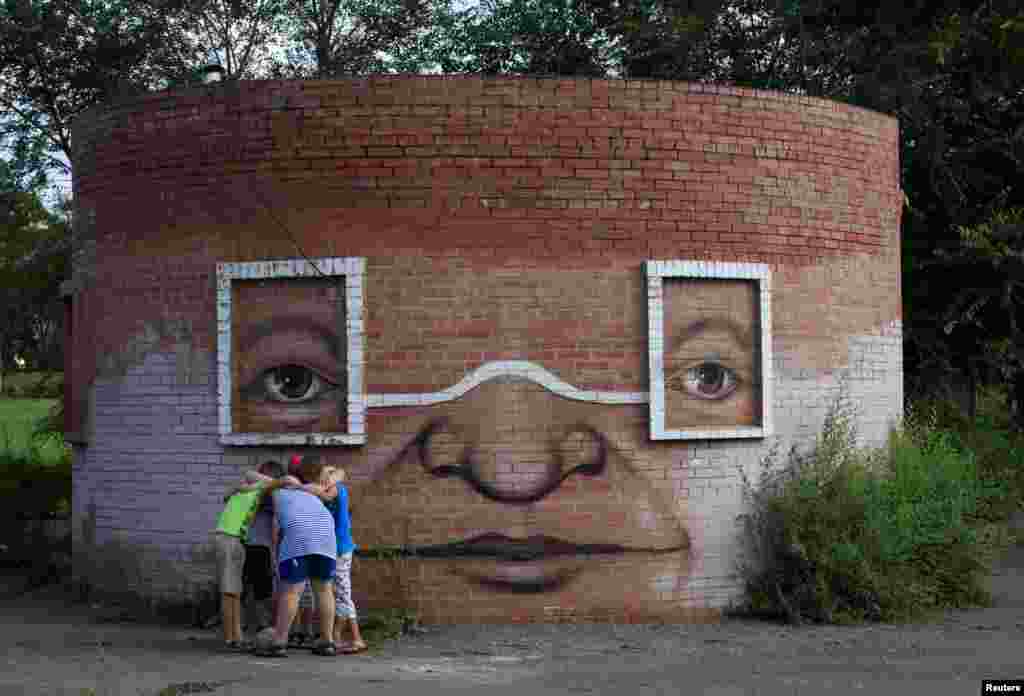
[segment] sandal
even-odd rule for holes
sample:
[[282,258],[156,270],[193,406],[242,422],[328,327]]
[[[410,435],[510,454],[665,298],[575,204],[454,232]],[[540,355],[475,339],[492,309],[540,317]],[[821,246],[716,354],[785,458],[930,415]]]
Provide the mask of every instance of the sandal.
[[287,646],[290,648],[294,648],[298,649],[309,648],[312,641],[312,637],[304,633],[300,633],[296,632],[289,635]]
[[333,642],[321,640],[317,640],[314,644],[312,650],[313,654],[320,656],[335,656],[337,653],[335,645]]
[[256,648],[253,650],[253,654],[260,657],[279,658],[288,657],[287,645],[278,644],[274,644],[269,646],[260,648]]
[[349,642],[339,649],[340,654],[356,654],[368,650],[368,645],[363,641],[359,641],[354,643]]

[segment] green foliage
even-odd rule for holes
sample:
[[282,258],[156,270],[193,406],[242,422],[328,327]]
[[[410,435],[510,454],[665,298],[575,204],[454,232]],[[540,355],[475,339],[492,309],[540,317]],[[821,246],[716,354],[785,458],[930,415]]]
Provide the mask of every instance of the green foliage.
[[403,608],[393,609],[375,609],[364,612],[360,619],[360,631],[368,644],[377,644],[383,641],[396,639],[413,632],[419,624],[415,613]]
[[175,23],[184,9],[187,0],[121,0],[115,3],[97,0],[7,0],[0,4],[0,104],[15,123],[26,133],[43,135],[48,144],[53,166],[64,169],[73,158],[70,137],[70,122],[89,107],[118,95],[149,87],[187,67],[189,44]]
[[[63,463],[70,455],[60,434],[63,424],[54,418],[54,411],[59,409],[60,401],[48,399],[0,399],[0,458],[22,460],[36,463],[41,467],[51,467]],[[5,475],[0,470],[0,479]]]
[[420,69],[423,41],[436,18],[447,14],[448,2],[442,0],[287,0],[286,32],[289,37],[287,60],[276,65],[275,72],[283,76],[314,77],[318,78],[402,71],[415,72]]
[[776,450],[764,459],[758,486],[744,477],[744,492],[750,510],[739,518],[745,552],[739,568],[746,589],[745,610],[800,622],[805,620],[840,623],[873,620],[891,621],[915,617],[935,609],[986,603],[987,597],[982,582],[988,564],[1005,536],[978,515],[984,503],[1006,497],[1006,487],[979,475],[975,454],[961,445],[955,434],[912,420],[891,436],[888,447],[878,450],[858,449],[851,410],[841,399],[829,410],[816,445],[807,452],[792,450],[784,464],[779,462]]
[[57,514],[66,514],[70,511],[72,478],[70,457],[64,457],[54,463],[43,463],[40,451],[34,447],[25,453],[16,452],[7,447],[0,455],[0,506],[4,511],[4,516],[31,519]]
[[61,457],[52,462],[52,452],[43,453],[33,442],[27,451],[14,451],[4,432],[0,432],[0,487],[0,543],[5,547],[0,562],[7,567],[16,567],[27,576],[30,585],[40,585],[54,580],[67,573],[70,567],[71,542],[69,529],[59,521],[49,521],[56,517],[66,517],[70,511],[72,491],[72,477],[71,458],[61,445]]
[[959,277],[984,278],[984,282],[960,284],[949,292],[948,304],[942,317],[944,333],[958,354],[970,356],[969,363],[973,371],[993,381],[1009,385],[1007,404],[1014,428],[1024,429],[1024,207],[996,209],[981,223],[957,228],[960,244],[952,250],[940,250],[931,264],[946,273],[955,272]]
[[4,371],[11,369],[16,355],[29,360],[35,366],[43,365],[52,370],[59,358],[62,335],[60,331],[63,309],[60,293],[60,284],[65,275],[68,246],[67,228],[64,222],[46,210],[35,191],[24,189],[12,165],[0,160],[0,388]]
[[60,398],[63,388],[63,372],[44,372],[25,370],[19,370],[5,375],[1,396],[11,398],[42,399],[52,400]]
[[945,431],[955,447],[973,453],[979,477],[985,486],[1003,493],[984,497],[973,516],[980,522],[997,523],[1006,521],[1010,515],[1024,507],[1024,434],[1011,428],[1012,423],[1005,405],[1006,388],[988,387],[980,390],[977,415],[973,420],[964,415],[954,403],[941,400],[919,400],[908,408],[908,420],[922,428]]
[[191,70],[178,75],[178,83],[198,83],[201,78],[200,71],[206,61],[214,62],[224,69],[223,80],[266,78],[282,43],[282,35],[287,29],[290,0],[253,0],[249,2],[238,2],[234,0],[194,0],[187,4],[185,13],[180,21],[187,30],[179,32],[193,41]]
[[608,72],[613,59],[611,38],[597,15],[585,3],[541,0],[502,0],[489,1],[468,9],[439,15],[433,29],[429,57],[444,72],[463,72],[493,74],[549,74],[591,76],[603,76]]

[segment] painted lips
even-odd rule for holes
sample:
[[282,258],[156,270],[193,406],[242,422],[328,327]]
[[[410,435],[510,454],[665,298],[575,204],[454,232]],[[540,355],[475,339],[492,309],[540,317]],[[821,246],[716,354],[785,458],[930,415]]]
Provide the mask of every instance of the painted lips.
[[682,546],[667,548],[633,548],[615,544],[579,544],[546,535],[535,535],[524,538],[513,538],[497,533],[485,533],[467,539],[449,543],[408,548],[402,552],[402,556],[429,559],[473,560],[470,564],[456,563],[452,571],[487,588],[520,593],[546,592],[559,589],[578,575],[594,556],[615,556],[632,553],[655,555],[676,552],[686,548]]

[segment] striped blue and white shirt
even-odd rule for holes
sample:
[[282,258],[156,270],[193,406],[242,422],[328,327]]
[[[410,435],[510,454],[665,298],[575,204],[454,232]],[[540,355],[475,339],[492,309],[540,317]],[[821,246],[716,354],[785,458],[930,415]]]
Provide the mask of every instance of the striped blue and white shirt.
[[277,563],[307,555],[320,555],[335,559],[337,546],[333,517],[318,497],[310,493],[297,489],[279,489],[272,493],[276,518],[280,531],[280,536]]

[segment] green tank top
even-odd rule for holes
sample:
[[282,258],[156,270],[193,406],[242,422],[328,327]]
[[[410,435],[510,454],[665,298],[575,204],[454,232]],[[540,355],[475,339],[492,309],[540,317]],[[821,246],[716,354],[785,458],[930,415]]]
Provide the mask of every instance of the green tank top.
[[245,539],[249,525],[260,501],[263,486],[251,491],[238,492],[230,497],[219,517],[216,530],[223,533]]

